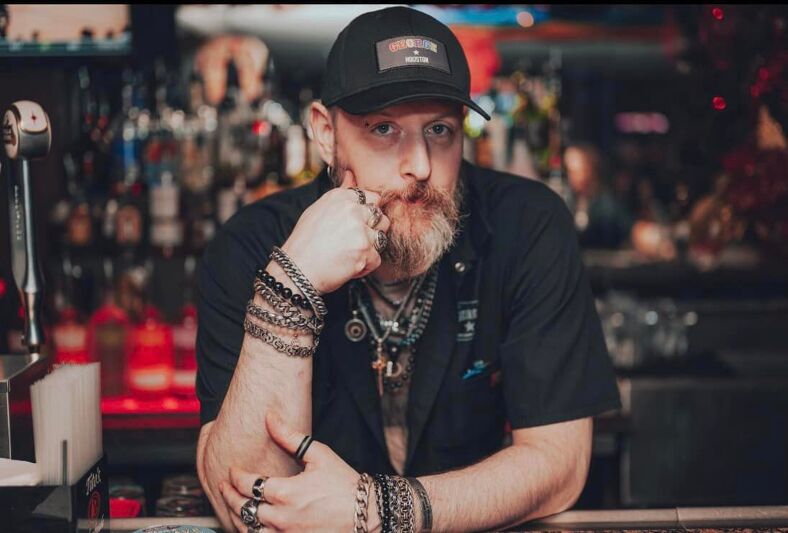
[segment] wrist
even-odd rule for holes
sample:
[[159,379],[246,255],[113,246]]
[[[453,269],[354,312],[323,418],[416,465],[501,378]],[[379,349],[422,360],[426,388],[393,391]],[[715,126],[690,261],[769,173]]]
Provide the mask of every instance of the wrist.
[[[329,292],[326,288],[320,281],[319,277],[312,270],[308,261],[304,259],[297,249],[286,241],[280,248],[301,271],[319,295],[323,295]],[[276,261],[271,261],[272,264],[276,264]]]

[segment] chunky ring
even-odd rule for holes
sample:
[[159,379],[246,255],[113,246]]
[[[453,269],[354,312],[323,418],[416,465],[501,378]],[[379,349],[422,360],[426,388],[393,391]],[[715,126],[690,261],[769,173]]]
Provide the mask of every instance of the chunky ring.
[[313,439],[310,435],[306,435],[299,446],[296,452],[295,456],[298,461],[302,460],[309,447],[313,441]]
[[361,189],[354,187],[350,189],[353,190],[356,194],[358,198],[358,200],[361,205],[365,205],[367,203],[366,200],[366,195]]
[[269,503],[266,499],[264,493],[265,488],[265,484],[269,477],[263,476],[262,478],[258,478],[254,483],[252,488],[252,492],[253,496],[258,502]]
[[369,208],[370,212],[370,217],[367,221],[367,223],[370,227],[374,229],[378,224],[382,218],[383,214],[381,209],[377,206],[373,204],[364,204]]
[[373,244],[376,250],[380,252],[386,248],[388,244],[388,238],[386,235],[386,233],[381,230],[377,230],[376,236],[375,240]]
[[240,511],[240,517],[244,525],[252,527],[256,527],[260,525],[257,518],[258,506],[260,502],[256,498],[251,498],[244,503]]
[[247,526],[247,533],[260,533],[264,530],[264,526],[261,524],[259,524],[255,526]]

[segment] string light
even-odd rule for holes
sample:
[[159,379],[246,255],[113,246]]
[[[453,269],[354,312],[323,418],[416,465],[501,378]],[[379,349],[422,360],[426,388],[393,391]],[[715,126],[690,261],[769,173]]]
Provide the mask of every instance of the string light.
[[724,19],[724,12],[722,8],[718,7],[714,7],[711,11],[713,17],[718,20],[720,21]]
[[727,106],[726,100],[721,96],[716,96],[712,98],[712,105],[715,110],[720,111],[725,110]]

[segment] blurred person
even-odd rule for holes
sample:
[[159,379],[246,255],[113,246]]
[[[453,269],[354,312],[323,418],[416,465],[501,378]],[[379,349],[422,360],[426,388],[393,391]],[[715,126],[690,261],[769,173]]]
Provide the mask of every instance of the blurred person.
[[[199,476],[224,530],[342,531],[354,528],[354,508],[367,472],[377,477],[368,499],[368,530],[375,530],[410,500],[415,530],[478,530],[506,527],[571,508],[583,489],[590,461],[593,416],[622,405],[569,212],[562,200],[542,183],[475,166],[462,160],[464,107],[488,116],[470,97],[469,67],[459,42],[445,25],[414,9],[395,7],[360,15],[340,33],[329,54],[321,101],[311,104],[311,127],[327,169],[308,185],[271,195],[240,210],[221,230],[204,253],[199,275],[198,389],[202,425],[196,455]],[[512,428],[511,446],[503,447],[506,423]],[[289,323],[309,325],[304,334]]]
[[574,213],[575,224],[581,246],[593,248],[618,248],[628,240],[632,222],[632,216],[625,205],[619,201],[603,182],[601,175],[601,164],[599,151],[592,145],[580,143],[568,146],[564,153],[564,164],[572,194],[571,209]]

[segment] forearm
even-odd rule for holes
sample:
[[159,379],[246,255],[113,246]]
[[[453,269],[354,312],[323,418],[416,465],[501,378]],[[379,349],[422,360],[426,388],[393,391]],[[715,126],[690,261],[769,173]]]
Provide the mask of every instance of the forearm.
[[[234,466],[269,476],[290,476],[299,470],[298,464],[271,440],[265,428],[265,416],[269,410],[274,409],[295,428],[306,433],[311,433],[311,397],[312,363],[311,358],[290,357],[247,333],[244,337],[237,365],[220,411],[199,449],[198,460],[203,471],[202,478],[205,489],[221,518],[224,509],[218,509],[216,503],[220,501],[218,485],[228,480],[230,466]],[[273,263],[267,268],[276,278],[292,288],[283,272]],[[289,331],[266,324],[267,329],[289,342]],[[313,342],[312,335],[300,334],[298,344],[308,345]],[[255,304],[271,309],[259,295],[255,294]]]
[[587,469],[581,457],[569,459],[561,454],[565,449],[552,450],[545,446],[518,444],[504,449],[482,461],[466,468],[436,475],[419,478],[429,495],[432,506],[434,531],[474,531],[509,527],[530,520],[560,512],[570,507],[576,500],[583,486]]

